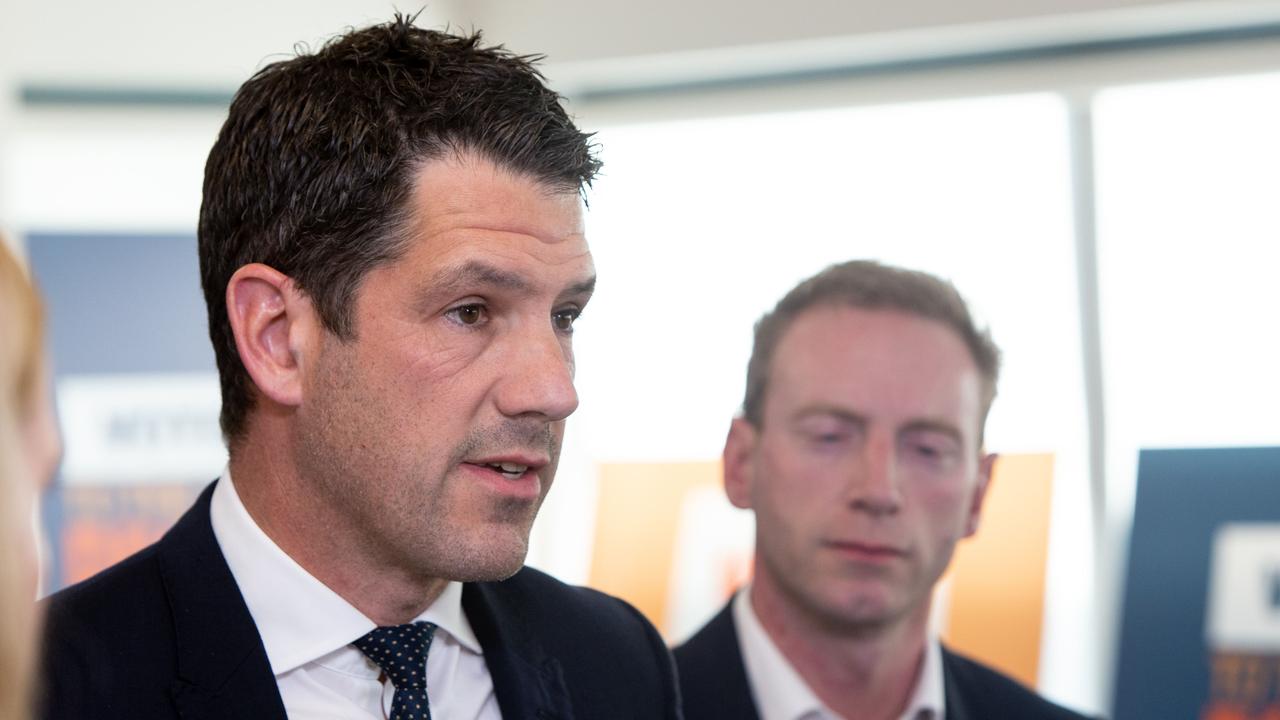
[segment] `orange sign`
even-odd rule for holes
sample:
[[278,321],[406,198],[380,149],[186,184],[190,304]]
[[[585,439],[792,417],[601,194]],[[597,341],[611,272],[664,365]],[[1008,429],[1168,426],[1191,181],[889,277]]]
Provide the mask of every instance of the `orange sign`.
[[[747,578],[754,544],[752,514],[733,508],[723,496],[720,462],[609,464],[601,466],[596,534],[589,583],[595,587],[628,600],[658,626],[670,641],[679,642],[709,619]],[[998,461],[978,535],[960,544],[950,570],[944,637],[951,647],[995,666],[1032,687],[1036,686],[1043,611],[1053,467],[1052,455],[1008,455]]]

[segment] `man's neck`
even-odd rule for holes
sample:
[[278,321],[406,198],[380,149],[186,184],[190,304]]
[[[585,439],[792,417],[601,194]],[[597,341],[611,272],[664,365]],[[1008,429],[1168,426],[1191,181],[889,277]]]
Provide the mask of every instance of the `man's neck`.
[[929,603],[897,622],[856,632],[836,633],[799,608],[769,583],[758,580],[752,587],[749,599],[760,623],[778,648],[823,703],[848,720],[896,720],[906,708],[921,672],[924,657]]
[[288,446],[251,439],[240,443],[231,453],[230,470],[240,500],[254,522],[279,547],[305,570],[378,625],[396,625],[412,621],[436,600],[448,584],[449,580],[421,576],[380,558],[342,510],[331,505],[301,478],[295,466],[286,460]]

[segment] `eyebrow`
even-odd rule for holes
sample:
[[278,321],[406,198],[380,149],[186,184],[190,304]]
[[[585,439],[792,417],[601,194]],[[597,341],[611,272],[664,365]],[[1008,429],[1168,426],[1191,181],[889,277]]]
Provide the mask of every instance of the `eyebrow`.
[[[535,290],[534,284],[526,277],[518,273],[497,267],[481,260],[469,260],[463,263],[442,268],[427,282],[422,285],[417,294],[416,305],[421,308],[429,308],[439,296],[450,296],[480,287],[501,289],[524,295],[532,294]],[[587,278],[569,285],[560,293],[561,297],[593,294],[596,283],[596,275]]]
[[791,417],[791,422],[801,422],[808,418],[816,416],[831,416],[842,421],[860,425],[864,425],[868,422],[866,417],[846,409],[828,405],[810,405],[802,408]]
[[471,260],[459,265],[448,266],[439,271],[431,281],[429,289],[433,292],[460,290],[466,286],[481,285],[501,288],[522,293],[530,293],[533,288],[531,283],[524,277],[516,273],[502,269],[479,260]]
[[[814,405],[803,408],[792,416],[792,422],[800,422],[809,417],[818,416],[832,416],[839,420],[860,426],[865,426],[869,420],[864,416],[842,408],[826,405]],[[923,418],[910,421],[897,430],[897,435],[913,432],[936,432],[946,435],[959,443],[965,443],[964,434],[953,425],[941,420]]]
[[950,423],[936,420],[924,419],[911,421],[900,430],[900,434],[912,432],[937,432],[948,436],[958,443],[964,444],[965,440],[962,432]]
[[567,296],[589,295],[593,294],[596,286],[597,276],[593,275],[582,281],[572,284],[566,288],[562,295]]

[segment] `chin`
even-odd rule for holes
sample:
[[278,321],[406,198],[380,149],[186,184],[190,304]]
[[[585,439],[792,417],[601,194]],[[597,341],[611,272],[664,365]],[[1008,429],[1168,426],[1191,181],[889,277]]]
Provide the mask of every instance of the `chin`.
[[509,538],[507,542],[496,542],[492,536],[485,538],[486,542],[478,543],[465,548],[454,548],[455,555],[435,564],[440,567],[439,576],[463,582],[489,582],[505,580],[523,568],[528,549],[528,541],[526,533],[523,537]]
[[893,604],[892,599],[880,593],[866,591],[846,594],[838,597],[829,597],[824,601],[820,601],[821,610],[827,623],[834,627],[849,631],[860,629],[865,630],[890,624],[904,613]]
[[522,560],[512,563],[497,565],[472,566],[450,578],[462,582],[496,582],[505,580],[516,574],[524,566]]

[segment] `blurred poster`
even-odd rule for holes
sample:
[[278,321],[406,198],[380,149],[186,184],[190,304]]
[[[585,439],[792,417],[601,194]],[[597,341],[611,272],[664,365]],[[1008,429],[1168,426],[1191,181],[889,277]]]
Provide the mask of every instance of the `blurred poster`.
[[191,483],[171,483],[165,484],[92,486],[80,485],[64,488],[61,492],[61,512],[63,519],[59,534],[62,548],[61,585],[69,585],[87,578],[157,540],[194,501],[202,486]]
[[213,373],[147,373],[143,374],[64,375],[56,381],[57,406],[66,449],[61,470],[64,485],[128,485],[161,484],[202,479],[211,481],[228,458],[219,428],[220,392],[218,376]]
[[55,396],[65,449],[64,460],[56,485],[46,496],[44,520],[53,551],[44,585],[50,592],[89,576],[158,539],[194,499],[199,490],[219,474],[227,459],[218,425],[220,391],[208,333],[193,235],[69,234],[36,233],[26,237],[33,272],[47,301]]
[[710,618],[748,577],[754,542],[754,523],[751,513],[734,508],[723,495],[720,461],[604,464],[600,468],[600,482],[589,584],[626,599],[649,618],[669,640],[683,640]]
[[1054,471],[1054,454],[999,454],[983,507],[978,533],[958,544],[946,575],[935,597],[935,622],[943,639],[951,647],[996,668],[1030,687],[1038,686],[1043,629]]
[[1116,679],[1115,717],[1119,720],[1130,718],[1197,718],[1201,720],[1280,720],[1280,448],[1147,450],[1141,453]]

